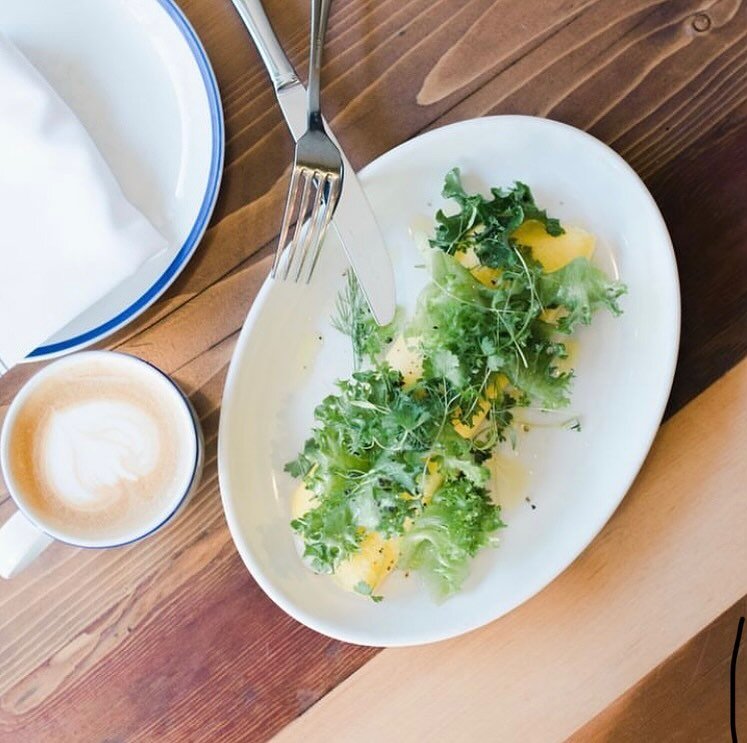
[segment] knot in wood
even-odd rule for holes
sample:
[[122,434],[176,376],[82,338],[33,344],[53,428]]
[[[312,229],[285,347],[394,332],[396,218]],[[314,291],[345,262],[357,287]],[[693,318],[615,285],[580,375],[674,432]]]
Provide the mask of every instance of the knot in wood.
[[694,15],[691,23],[692,27],[696,32],[701,33],[705,32],[709,30],[712,24],[710,17],[705,13],[698,13]]

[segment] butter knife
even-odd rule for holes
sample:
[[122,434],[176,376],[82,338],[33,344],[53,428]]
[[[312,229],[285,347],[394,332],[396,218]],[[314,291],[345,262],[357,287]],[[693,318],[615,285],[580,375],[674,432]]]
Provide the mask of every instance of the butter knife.
[[[396,306],[394,275],[392,265],[377,222],[359,181],[350,163],[340,147],[344,166],[344,180],[342,194],[333,218],[333,225],[374,317],[381,326],[393,320]],[[294,140],[298,139],[305,131],[307,123],[306,90],[297,77],[272,28],[260,0],[231,0],[250,34],[270,76],[280,107]],[[339,145],[325,120],[328,134]]]

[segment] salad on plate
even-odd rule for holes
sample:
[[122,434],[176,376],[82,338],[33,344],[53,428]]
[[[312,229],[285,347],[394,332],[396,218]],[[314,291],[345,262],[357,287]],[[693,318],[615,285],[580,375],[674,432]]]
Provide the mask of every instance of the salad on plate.
[[[518,182],[509,188],[492,188],[489,196],[466,193],[457,168],[447,173],[442,193],[457,209],[436,212],[434,232],[423,249],[431,279],[421,294],[412,318],[398,318],[386,328],[377,326],[351,273],[338,300],[333,325],[351,338],[356,367],[315,410],[315,425],[297,458],[285,467],[300,482],[291,499],[291,526],[299,540],[303,560],[314,572],[328,574],[343,588],[380,602],[384,580],[394,569],[421,576],[439,601],[459,591],[477,551],[497,545],[504,523],[495,490],[495,470],[502,465],[495,453],[499,444],[517,446],[517,428],[528,424],[516,414],[524,409],[551,416],[569,405],[574,374],[571,349],[573,333],[601,308],[620,315],[619,299],[626,287],[593,265],[595,237],[579,227],[562,224],[537,206],[529,186]],[[578,428],[582,423],[575,417],[561,421],[564,428]]]

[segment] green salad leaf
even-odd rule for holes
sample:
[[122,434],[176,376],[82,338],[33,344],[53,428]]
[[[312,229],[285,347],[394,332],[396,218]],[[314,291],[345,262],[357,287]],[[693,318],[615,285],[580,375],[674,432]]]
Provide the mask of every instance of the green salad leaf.
[[540,276],[538,287],[539,296],[546,307],[561,307],[567,312],[560,317],[557,326],[561,332],[571,333],[578,324],[589,325],[592,319],[592,314],[600,308],[605,307],[616,316],[622,312],[616,300],[627,290],[620,282],[610,280],[605,273],[583,258],[577,258],[557,271]]
[[403,537],[400,567],[405,570],[421,571],[437,598],[445,598],[458,591],[469,570],[469,563],[481,547],[496,543],[494,533],[504,525],[500,518],[500,514],[486,490],[465,478],[458,478],[448,482],[437,491],[429,505],[415,521],[412,527]]

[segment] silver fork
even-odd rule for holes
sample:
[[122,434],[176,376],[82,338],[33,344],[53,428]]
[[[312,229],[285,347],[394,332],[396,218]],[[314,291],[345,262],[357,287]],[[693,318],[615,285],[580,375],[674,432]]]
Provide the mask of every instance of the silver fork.
[[[295,266],[294,281],[299,281],[310,253],[311,260],[305,282],[310,282],[320,254],[323,240],[341,193],[343,174],[343,164],[339,150],[326,133],[320,109],[320,81],[323,41],[325,36],[331,0],[312,0],[309,77],[307,101],[308,113],[308,129],[296,144],[295,157],[280,235],[271,272],[273,278],[277,277],[282,254],[286,252],[281,279],[287,279]],[[290,243],[285,247],[294,220],[295,224]]]

